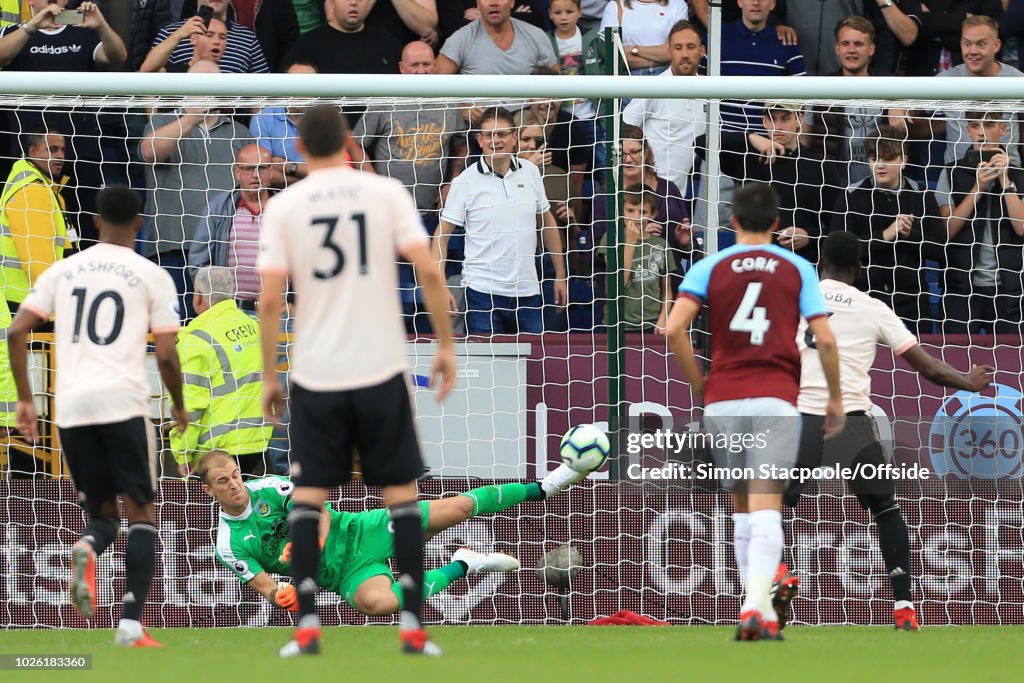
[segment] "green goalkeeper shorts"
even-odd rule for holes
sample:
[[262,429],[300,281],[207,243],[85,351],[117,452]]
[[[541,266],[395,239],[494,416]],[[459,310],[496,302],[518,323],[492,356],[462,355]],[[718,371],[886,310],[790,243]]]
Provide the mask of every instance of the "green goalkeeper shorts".
[[[336,591],[351,606],[355,607],[355,594],[361,584],[376,576],[387,576],[394,579],[388,561],[394,554],[393,534],[387,509],[378,509],[357,514],[350,526],[349,548],[346,554],[350,559],[341,574]],[[429,524],[429,502],[419,501],[422,519],[422,528],[425,534]]]

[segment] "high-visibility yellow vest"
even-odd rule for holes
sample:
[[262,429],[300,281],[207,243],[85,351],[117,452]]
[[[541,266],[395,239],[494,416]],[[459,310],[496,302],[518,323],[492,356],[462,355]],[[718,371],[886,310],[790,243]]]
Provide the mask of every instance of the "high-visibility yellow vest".
[[29,4],[27,1],[23,2],[20,0],[0,0],[0,28],[32,18],[29,9]]
[[185,433],[171,432],[171,446],[176,462],[193,463],[210,450],[222,450],[231,455],[262,453],[268,448],[273,426],[264,420],[261,403],[262,391],[262,354],[258,321],[237,308],[235,300],[225,300],[216,304],[198,316],[179,332],[178,349],[182,371],[185,407],[192,419]]
[[7,206],[13,196],[28,185],[36,183],[46,186],[50,191],[51,205],[47,207],[40,207],[39,223],[45,222],[47,231],[53,230],[54,253],[57,260],[62,259],[66,248],[70,247],[64,213],[64,204],[53,181],[36,166],[25,159],[20,159],[13,165],[0,198],[0,280],[6,300],[18,303],[23,301],[31,286],[27,268],[28,264],[21,263],[10,228]]
[[0,427],[13,427],[15,423],[15,407],[17,400],[17,391],[10,366],[7,339],[8,329],[12,323],[12,318],[6,301],[0,296]]

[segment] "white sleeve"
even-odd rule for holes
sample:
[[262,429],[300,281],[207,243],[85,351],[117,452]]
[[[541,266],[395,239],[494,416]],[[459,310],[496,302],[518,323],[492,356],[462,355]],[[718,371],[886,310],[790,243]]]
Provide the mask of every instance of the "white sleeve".
[[149,303],[150,331],[154,334],[177,332],[180,327],[180,323],[176,305],[178,297],[176,286],[169,273],[161,268],[157,268],[149,281]]
[[466,225],[467,211],[467,182],[464,178],[465,170],[463,173],[456,177],[451,184],[450,189],[441,212],[440,220],[462,228]]
[[53,312],[55,299],[56,287],[58,281],[59,273],[64,268],[54,265],[45,270],[35,282],[21,305],[44,319],[48,319]]
[[393,185],[393,191],[389,202],[392,213],[391,224],[393,228],[394,245],[397,251],[405,246],[415,242],[427,243],[429,239],[423,226],[419,213],[416,209],[414,201],[408,190],[401,183],[396,180]]
[[287,231],[287,210],[278,197],[278,201],[271,200],[267,206],[261,226],[261,233],[260,248],[256,267],[258,272],[281,273],[288,274],[287,243],[286,237]]
[[648,106],[648,100],[644,99],[633,99],[624,109],[622,115],[624,123],[642,128],[645,120],[649,111]]
[[879,335],[881,343],[892,349],[896,355],[901,355],[918,343],[916,338],[894,312],[887,306],[881,302],[877,302]]

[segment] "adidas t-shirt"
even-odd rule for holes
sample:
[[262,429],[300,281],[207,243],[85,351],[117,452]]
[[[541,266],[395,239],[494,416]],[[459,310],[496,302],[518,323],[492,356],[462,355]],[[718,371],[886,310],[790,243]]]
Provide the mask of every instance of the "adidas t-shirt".
[[[56,29],[39,30],[30,36],[27,43],[9,65],[3,68],[7,71],[43,71],[86,72],[95,71],[96,58],[101,42],[96,31],[74,26],[63,26]],[[4,36],[18,29],[16,24],[4,28],[0,36]]]

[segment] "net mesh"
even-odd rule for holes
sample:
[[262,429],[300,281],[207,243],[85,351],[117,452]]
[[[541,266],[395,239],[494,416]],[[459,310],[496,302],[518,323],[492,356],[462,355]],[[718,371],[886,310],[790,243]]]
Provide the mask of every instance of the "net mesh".
[[[857,232],[864,244],[865,287],[891,305],[924,338],[926,349],[965,371],[973,362],[997,365],[997,389],[974,401],[929,384],[883,348],[872,373],[874,405],[897,462],[926,464],[942,476],[898,483],[899,500],[910,526],[915,597],[925,623],[998,624],[1024,622],[1021,466],[1021,225],[1007,196],[1020,163],[1013,101],[777,101],[721,103],[724,112],[746,106],[753,128],[722,125],[722,152],[708,152],[706,100],[641,100],[593,103],[598,119],[572,119],[573,101],[382,98],[46,97],[4,96],[4,174],[26,151],[27,134],[43,119],[67,140],[65,214],[88,247],[96,190],[127,182],[147,197],[139,250],[178,274],[196,247],[231,257],[230,238],[198,244],[194,232],[218,198],[242,181],[234,157],[251,141],[269,149],[278,175],[296,180],[292,119],[310,104],[332,102],[350,111],[359,147],[376,172],[398,178],[411,189],[428,231],[449,222],[446,277],[462,314],[454,318],[458,331],[472,333],[459,348],[460,389],[441,406],[425,385],[432,353],[418,286],[409,269],[399,268],[395,291],[403,303],[419,429],[430,474],[421,487],[427,499],[498,480],[535,480],[556,466],[559,437],[572,425],[636,417],[648,428],[694,423],[701,414],[657,331],[682,276],[712,243],[728,246],[729,187],[751,179],[769,180],[782,198],[784,225],[808,233],[792,247],[815,259],[817,237],[839,228]],[[716,490],[616,480],[603,471],[558,498],[467,521],[428,542],[428,567],[444,564],[460,544],[519,556],[525,571],[458,582],[428,604],[429,621],[500,623],[583,621],[624,608],[680,623],[732,623],[739,605],[728,498]],[[1,487],[0,624],[6,627],[82,626],[66,598],[65,559],[84,522],[51,437],[33,448],[13,437]],[[215,562],[216,508],[197,483],[179,481],[165,441],[159,508],[160,558],[146,619],[154,627],[287,624],[291,616],[268,606]],[[786,520],[791,562],[803,581],[794,619],[806,623],[889,623],[892,599],[869,517],[839,484],[827,483],[808,494]],[[480,167],[478,133],[480,112],[499,103],[513,112],[506,147],[540,171],[520,183],[511,172],[494,189],[455,179]],[[100,626],[113,624],[123,587],[123,534],[99,562]],[[543,583],[532,570],[546,552],[565,542],[581,551],[583,566],[559,601],[560,589]],[[45,434],[53,434],[51,343],[39,336],[29,363]],[[520,298],[489,337],[464,315],[474,291]],[[997,167],[967,220],[949,219],[998,148],[1008,154],[1010,171]],[[380,508],[376,492],[355,482],[331,495],[342,510]],[[329,623],[390,621],[362,617],[331,593],[319,597]],[[150,372],[154,426],[170,416],[154,364]],[[637,183],[652,200],[635,219],[618,222]],[[558,248],[534,222],[541,194],[550,204]],[[554,253],[565,249],[568,305],[559,307]],[[627,331],[622,366],[609,351],[609,332]],[[897,150],[881,177],[867,150]],[[287,464],[288,432],[276,432],[271,449]],[[54,221],[43,211],[27,222],[46,233]],[[624,404],[609,404],[609,382],[620,382]],[[970,125],[963,112],[989,112],[989,121]],[[657,465],[664,460],[650,453],[625,464]],[[991,414],[1010,415],[1010,422],[977,422]],[[936,432],[936,416],[959,427]],[[722,203],[709,208],[714,183]]]

